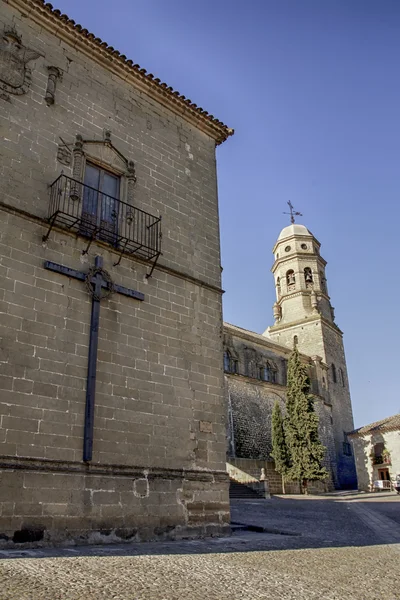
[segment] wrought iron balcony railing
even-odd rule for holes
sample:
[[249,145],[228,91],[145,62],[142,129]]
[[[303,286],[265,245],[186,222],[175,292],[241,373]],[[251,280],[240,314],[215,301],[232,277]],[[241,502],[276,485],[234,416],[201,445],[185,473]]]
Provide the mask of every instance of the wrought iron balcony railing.
[[386,464],[390,465],[391,463],[391,459],[390,455],[386,454],[382,454],[384,455],[372,456],[372,464],[377,465],[382,464]]
[[50,202],[48,219],[50,226],[48,232],[42,239],[46,241],[54,224],[69,229],[89,239],[88,245],[85,252],[87,252],[91,243],[95,239],[103,241],[111,245],[120,251],[119,265],[123,253],[134,254],[147,261],[153,261],[152,271],[161,252],[161,219],[106,194],[100,190],[91,187],[65,175],[60,175],[51,185]]

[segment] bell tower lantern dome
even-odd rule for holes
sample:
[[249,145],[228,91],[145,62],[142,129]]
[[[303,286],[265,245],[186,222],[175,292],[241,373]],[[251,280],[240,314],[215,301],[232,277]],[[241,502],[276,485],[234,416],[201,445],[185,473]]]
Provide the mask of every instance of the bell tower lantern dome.
[[325,272],[326,262],[320,255],[320,243],[315,237],[304,225],[293,223],[282,230],[273,249],[275,260],[272,269],[275,278],[276,296],[276,302],[274,308],[275,325],[283,325],[298,321],[319,313],[333,323],[334,317],[328,294]]

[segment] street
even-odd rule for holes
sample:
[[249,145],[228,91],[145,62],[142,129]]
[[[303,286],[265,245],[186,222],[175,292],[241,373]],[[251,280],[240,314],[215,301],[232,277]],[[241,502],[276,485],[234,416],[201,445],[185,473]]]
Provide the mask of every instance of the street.
[[[239,500],[232,502],[232,520],[235,529],[232,537],[203,540],[54,549],[49,548],[0,551],[0,600],[75,600],[79,599],[154,600],[179,600],[189,598],[193,600],[262,599],[313,599],[342,600],[346,598],[365,600],[400,600],[400,497],[392,493],[362,494],[339,494],[323,496],[281,496],[266,500]],[[249,525],[252,530],[241,528],[239,524]]]

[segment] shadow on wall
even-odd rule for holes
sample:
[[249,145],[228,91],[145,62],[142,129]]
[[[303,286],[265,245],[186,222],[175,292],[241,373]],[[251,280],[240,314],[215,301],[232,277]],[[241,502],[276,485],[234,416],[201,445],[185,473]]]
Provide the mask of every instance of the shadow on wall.
[[353,448],[355,459],[357,477],[358,489],[364,491],[369,491],[370,489],[371,470],[369,454],[369,448],[370,444],[368,440],[362,437],[358,437],[353,442]]

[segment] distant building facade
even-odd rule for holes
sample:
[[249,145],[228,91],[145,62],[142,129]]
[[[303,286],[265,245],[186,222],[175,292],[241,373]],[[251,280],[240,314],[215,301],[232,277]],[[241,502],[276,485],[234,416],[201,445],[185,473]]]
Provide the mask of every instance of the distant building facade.
[[340,488],[356,487],[356,476],[353,456],[347,433],[353,429],[353,418],[342,333],[334,321],[334,313],[328,293],[325,270],[326,262],[320,255],[320,242],[302,225],[294,223],[282,230],[273,249],[275,261],[272,268],[276,291],[276,301],[273,308],[275,323],[261,335],[227,324],[224,330],[224,368],[226,375],[229,411],[229,462],[233,464],[238,460],[244,469],[243,459],[247,460],[247,467],[255,476],[262,465],[267,470],[271,479],[271,492],[280,491],[280,478],[274,474],[270,453],[272,449],[271,430],[272,407],[277,399],[284,410],[286,395],[286,365],[291,349],[296,344],[308,369],[315,406],[320,422],[320,438],[326,449],[325,464],[330,475],[326,486]]
[[400,413],[365,426],[361,427],[348,434],[353,446],[356,464],[358,483],[358,489],[366,491],[371,491],[374,487],[374,482],[380,481],[387,482],[393,481],[398,476],[400,476]]
[[225,469],[225,405],[222,368],[220,255],[215,150],[232,132],[226,126],[41,0],[10,0],[0,5],[0,108],[2,141],[0,149],[0,273],[1,312],[0,405],[1,544],[120,541],[222,532],[229,528],[228,480]]

